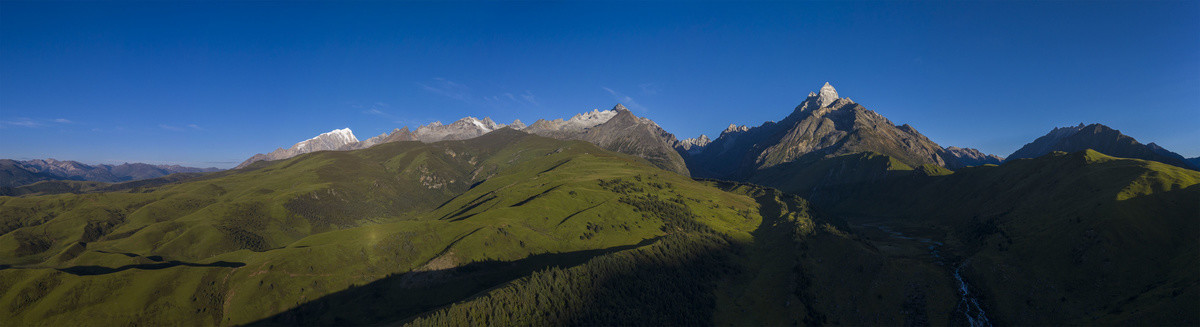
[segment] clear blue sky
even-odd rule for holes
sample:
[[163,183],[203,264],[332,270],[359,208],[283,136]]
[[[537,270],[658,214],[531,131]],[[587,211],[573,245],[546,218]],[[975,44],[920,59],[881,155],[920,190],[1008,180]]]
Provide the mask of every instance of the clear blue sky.
[[730,123],[753,125],[785,117],[807,94],[829,80],[841,93],[900,124],[908,123],[943,146],[973,147],[1004,156],[1056,126],[1099,121],[1147,143],[1156,142],[1187,157],[1200,156],[1200,1],[1064,2],[830,2],[766,3],[616,2],[432,3],[140,2],[0,3],[0,157],[22,159],[49,157],[93,163],[141,162],[230,167],[254,154],[286,146],[332,129],[350,127],[361,140],[399,127],[488,115],[499,122],[560,118],[621,102],[681,138],[717,134]]

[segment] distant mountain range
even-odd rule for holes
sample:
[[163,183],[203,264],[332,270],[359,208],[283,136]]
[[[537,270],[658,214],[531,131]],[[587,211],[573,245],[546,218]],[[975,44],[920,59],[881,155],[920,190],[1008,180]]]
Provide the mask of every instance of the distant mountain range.
[[686,175],[690,174],[682,157],[674,149],[677,142],[674,136],[649,119],[635,116],[623,105],[618,104],[613,109],[605,111],[594,110],[576,115],[566,120],[560,119],[550,120],[540,119],[528,126],[517,120],[508,125],[498,124],[486,117],[481,120],[473,117],[466,117],[447,125],[437,122],[422,126],[413,131],[406,127],[359,142],[348,128],[331,131],[298,143],[287,149],[281,148],[267,154],[257,154],[236,167],[243,168],[255,162],[286,159],[305,153],[331,150],[346,151],[366,148],[381,143],[401,141],[418,141],[426,143],[449,140],[462,140],[474,138],[504,128],[508,128],[562,140],[583,140],[609,150],[641,157],[661,168]]
[[[377,144],[400,141],[432,142],[470,139],[505,127],[561,140],[584,140],[613,151],[641,157],[664,169],[696,177],[754,181],[756,172],[764,170],[793,170],[801,162],[857,153],[879,153],[894,159],[910,168],[931,165],[949,169],[1000,163],[1006,159],[971,148],[942,147],[907,124],[897,125],[878,113],[839,95],[832,85],[825,83],[818,91],[812,92],[786,117],[778,122],[766,122],[756,127],[731,125],[714,140],[705,135],[680,140],[648,119],[636,116],[620,104],[607,111],[595,110],[578,114],[569,119],[539,120],[527,126],[519,120],[507,125],[496,123],[489,118],[466,117],[447,125],[436,122],[410,130],[407,126],[360,142],[348,128],[335,130],[272,152],[251,157],[236,168],[243,168],[255,162],[286,159],[301,154],[319,151],[346,151],[366,148]],[[1058,128],[1010,155],[1008,160],[1040,156],[1053,151],[1071,152],[1091,148],[1108,155],[1159,161],[1195,170],[1197,166],[1182,157],[1152,143],[1145,145],[1104,125],[1094,125]],[[787,168],[778,168],[783,164],[789,164]]]
[[22,161],[7,159],[0,159],[0,187],[14,187],[49,180],[70,180],[107,182],[111,183],[154,178],[176,173],[196,173],[221,171],[217,168],[203,168],[185,167],[177,165],[153,165],[142,163],[126,163],[118,165],[89,165],[74,161],[63,161],[52,159],[39,159]]
[[[875,153],[885,155],[910,168],[930,165],[951,169],[1000,163],[1007,160],[1037,157],[1055,151],[1071,152],[1091,149],[1113,156],[1151,160],[1191,169],[1200,168],[1200,158],[1187,159],[1154,143],[1142,144],[1116,130],[1100,124],[1056,128],[1005,158],[970,148],[942,147],[907,124],[897,125],[878,113],[839,95],[832,85],[826,83],[816,92],[811,92],[789,115],[778,122],[766,122],[756,127],[731,125],[714,140],[705,135],[680,140],[649,119],[636,116],[619,103],[612,110],[583,112],[568,119],[540,119],[529,125],[517,120],[509,124],[499,124],[488,118],[466,117],[449,124],[435,122],[412,129],[404,127],[360,141],[349,128],[337,129],[271,152],[250,157],[235,168],[244,168],[256,162],[280,160],[318,151],[352,151],[390,142],[407,141],[433,142],[471,139],[500,129],[507,128],[558,139],[587,141],[609,150],[641,157],[663,169],[696,177],[751,181],[762,170],[791,171],[820,159],[858,153]],[[11,161],[0,162],[3,176],[0,186],[19,186],[43,180],[77,180],[115,182],[152,178],[178,172],[207,172],[219,169],[140,164],[87,166],[76,162],[51,160]]]

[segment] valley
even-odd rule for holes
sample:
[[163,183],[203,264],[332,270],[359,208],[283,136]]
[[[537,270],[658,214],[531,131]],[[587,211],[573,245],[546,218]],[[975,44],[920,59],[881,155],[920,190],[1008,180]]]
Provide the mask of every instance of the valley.
[[122,1],[0,1],[0,327],[327,326],[1200,326],[1200,43],[1200,1],[536,1]]
[[[996,162],[972,149],[943,148],[906,125],[899,126],[837,94],[828,83],[780,123],[730,129],[713,141],[706,137],[681,141],[623,107],[577,115],[571,119],[507,125],[472,118],[446,125],[399,130],[363,144],[347,129],[324,134],[226,171],[178,174],[121,183],[49,181],[9,188],[0,199],[0,299],[0,319],[19,325],[645,325],[890,325],[1189,324],[1200,320],[1189,308],[1200,301],[1195,242],[1200,232],[1200,171],[1162,162],[1110,156],[1090,149]],[[1093,127],[1132,152],[1152,149],[1114,131]]]

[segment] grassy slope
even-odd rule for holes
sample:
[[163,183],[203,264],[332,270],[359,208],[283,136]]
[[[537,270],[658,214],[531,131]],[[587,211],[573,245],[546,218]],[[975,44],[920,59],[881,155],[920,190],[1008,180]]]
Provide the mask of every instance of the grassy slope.
[[845,188],[828,196],[842,199],[832,211],[849,216],[889,217],[899,224],[944,226],[949,232],[948,243],[969,258],[965,275],[984,293],[984,302],[996,322],[1008,324],[1200,324],[1200,316],[1194,310],[1200,303],[1200,250],[1195,243],[1200,237],[1200,173],[1150,161],[1114,158],[1092,151],[1060,153],[993,166],[967,168],[949,175],[920,178],[897,178],[890,181]]
[[281,324],[478,323],[503,324],[518,322],[635,324],[640,323],[769,324],[799,323],[890,324],[953,321],[954,296],[946,273],[923,261],[891,257],[846,231],[845,224],[815,215],[803,199],[747,184],[700,182],[658,169],[643,160],[602,150],[585,142],[564,142],[512,132],[500,132],[472,140],[423,144],[404,141],[351,152],[321,152],[194,180],[104,193],[0,197],[0,216],[6,227],[0,241],[0,281],[0,320],[25,325],[178,325]]
[[[812,212],[805,200],[776,191],[747,184],[705,182],[731,194],[752,199],[756,205],[742,214],[748,221],[740,224],[723,224],[729,229],[713,229],[711,223],[678,229],[651,245],[597,257],[579,266],[541,271],[408,322],[417,325],[684,325],[879,324],[890,325],[952,322],[956,300],[949,274],[931,264],[887,257],[867,244],[837,227],[843,224],[823,218]],[[703,223],[709,218],[696,215],[695,220]],[[625,195],[639,195],[636,190]]]
[[[413,142],[391,143],[355,152],[320,152],[221,177],[158,187],[135,193],[64,194],[0,199],[0,216],[6,227],[0,239],[0,261],[14,267],[0,271],[0,286],[7,290],[0,299],[0,316],[5,321],[39,325],[136,323],[141,324],[233,324],[250,322],[340,290],[408,271],[436,271],[486,260],[514,261],[535,254],[611,248],[665,235],[664,221],[619,201],[618,194],[597,184],[599,178],[643,184],[644,194],[687,202],[710,229],[735,230],[748,222],[740,213],[751,210],[755,202],[657,169],[642,160],[601,150],[585,142],[564,142],[512,132],[465,141],[426,145]],[[158,269],[118,269],[159,260],[204,264],[230,262],[245,264],[239,268],[180,266]],[[119,271],[79,277],[60,270],[81,266],[99,266]],[[308,205],[293,203],[302,198]]]

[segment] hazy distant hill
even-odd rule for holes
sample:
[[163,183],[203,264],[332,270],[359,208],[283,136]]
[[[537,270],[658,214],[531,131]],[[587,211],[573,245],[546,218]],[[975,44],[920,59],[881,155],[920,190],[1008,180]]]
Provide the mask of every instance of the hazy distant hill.
[[1180,155],[1165,149],[1153,143],[1143,145],[1135,139],[1107,126],[1100,124],[1087,125],[1081,124],[1077,126],[1055,128],[1045,135],[1024,146],[1008,156],[1006,160],[1038,157],[1054,151],[1076,152],[1091,149],[1114,157],[1133,158],[1157,161],[1184,168],[1199,169],[1197,165],[1192,164]]
[[119,182],[154,178],[176,173],[194,173],[219,171],[219,168],[201,168],[185,167],[177,165],[153,165],[141,163],[127,163],[119,165],[89,165],[73,161],[63,161],[52,159],[19,160],[0,159],[0,187],[15,187],[35,183],[40,181],[59,180],[93,181],[102,182]]

